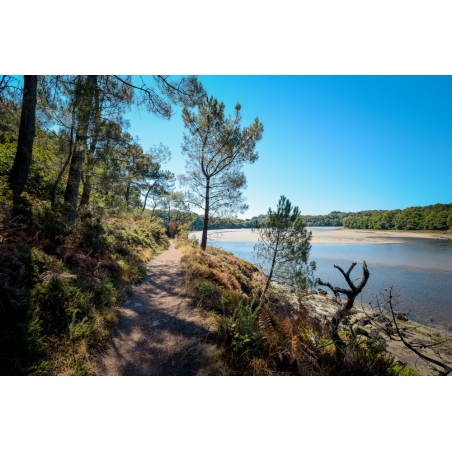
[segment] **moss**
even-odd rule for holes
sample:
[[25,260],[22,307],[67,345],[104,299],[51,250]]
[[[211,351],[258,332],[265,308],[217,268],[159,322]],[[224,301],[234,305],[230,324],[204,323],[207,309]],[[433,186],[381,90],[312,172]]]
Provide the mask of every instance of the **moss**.
[[408,366],[395,365],[393,369],[394,375],[395,376],[420,376],[419,372]]

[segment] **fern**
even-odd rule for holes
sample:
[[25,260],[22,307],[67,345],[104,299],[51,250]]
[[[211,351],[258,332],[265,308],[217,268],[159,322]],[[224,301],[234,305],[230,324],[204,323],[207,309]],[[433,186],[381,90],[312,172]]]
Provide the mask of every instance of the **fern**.
[[259,314],[259,319],[258,324],[259,328],[264,334],[268,336],[274,333],[274,328],[271,322],[270,316],[268,314],[265,310],[261,310]]
[[299,371],[302,375],[309,376],[317,376],[319,375],[313,368],[309,363],[297,361],[297,367]]

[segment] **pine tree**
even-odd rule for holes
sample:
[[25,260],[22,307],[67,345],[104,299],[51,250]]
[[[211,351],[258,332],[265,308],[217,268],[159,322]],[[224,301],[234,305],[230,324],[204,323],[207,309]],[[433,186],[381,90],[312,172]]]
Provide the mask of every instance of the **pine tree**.
[[225,105],[210,97],[201,104],[197,115],[184,108],[183,113],[184,124],[189,133],[184,135],[183,153],[188,157],[186,167],[186,174],[180,177],[181,185],[191,189],[187,194],[187,201],[193,206],[204,211],[203,231],[201,245],[202,249],[206,249],[209,219],[216,216],[225,218],[248,209],[242,191],[246,186],[246,178],[242,170],[243,163],[254,163],[259,155],[255,149],[257,141],[262,140],[263,128],[257,117],[251,126],[242,128],[240,112],[241,108],[240,104],[236,104],[234,116],[225,117]]
[[262,223],[256,221],[254,230],[260,234],[259,242],[254,249],[257,255],[257,260],[262,268],[269,268],[266,285],[262,294],[263,300],[272,280],[289,285],[295,289],[299,290],[313,285],[313,272],[315,268],[315,261],[308,262],[311,246],[310,242],[312,233],[306,229],[303,221],[300,216],[298,207],[293,207],[287,198],[281,196],[275,212],[269,207],[268,214],[268,222]]
[[27,181],[28,176],[32,159],[33,147],[33,143],[35,135],[36,112],[37,92],[37,75],[24,75],[24,80],[23,97],[16,156],[9,177],[8,182],[12,191],[15,196],[20,196]]

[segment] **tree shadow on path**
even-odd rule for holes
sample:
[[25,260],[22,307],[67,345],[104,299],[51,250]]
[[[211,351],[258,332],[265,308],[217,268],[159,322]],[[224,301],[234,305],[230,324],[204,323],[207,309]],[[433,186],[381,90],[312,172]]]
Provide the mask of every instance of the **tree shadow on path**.
[[97,375],[210,375],[218,373],[213,363],[213,356],[218,350],[214,343],[216,334],[209,328],[207,316],[197,311],[190,299],[180,294],[182,283],[182,266],[180,262],[180,252],[172,246],[148,264],[146,277],[142,283],[133,287],[133,298],[121,308],[121,321],[105,351],[98,355]]

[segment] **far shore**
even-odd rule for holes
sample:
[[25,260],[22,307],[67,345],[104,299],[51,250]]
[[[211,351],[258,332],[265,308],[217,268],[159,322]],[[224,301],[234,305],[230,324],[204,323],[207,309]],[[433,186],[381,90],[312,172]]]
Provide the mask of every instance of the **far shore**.
[[[452,233],[444,232],[434,232],[402,231],[352,230],[341,227],[313,227],[311,244],[387,244],[404,243],[406,238],[413,238],[433,240],[452,240]],[[219,241],[257,242],[259,238],[259,234],[249,229],[226,229],[210,230],[208,233],[208,240]],[[202,231],[196,231],[191,234],[200,240],[202,235]]]

